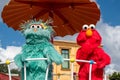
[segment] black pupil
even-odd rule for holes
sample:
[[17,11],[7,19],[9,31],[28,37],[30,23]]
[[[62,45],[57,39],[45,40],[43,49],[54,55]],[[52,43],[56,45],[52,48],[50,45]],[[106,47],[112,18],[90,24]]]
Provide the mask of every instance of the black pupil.
[[91,28],[92,29],[94,29],[93,25]]
[[34,28],[34,26],[31,27]]
[[84,27],[84,29],[87,29],[87,27]]
[[36,27],[39,28],[39,26]]

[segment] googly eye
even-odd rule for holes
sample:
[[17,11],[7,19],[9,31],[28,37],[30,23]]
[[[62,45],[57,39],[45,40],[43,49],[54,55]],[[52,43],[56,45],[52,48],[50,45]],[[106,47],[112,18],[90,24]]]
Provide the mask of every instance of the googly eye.
[[85,24],[84,26],[83,24],[82,30],[87,30],[89,26]]
[[37,24],[34,24],[29,27],[31,28],[38,28],[43,29],[43,27],[42,26]]
[[35,28],[35,25],[31,25],[30,28]]
[[95,29],[95,25],[94,24],[90,24],[89,28],[94,29]]
[[36,28],[40,28],[42,29],[44,28],[40,25],[37,25]]

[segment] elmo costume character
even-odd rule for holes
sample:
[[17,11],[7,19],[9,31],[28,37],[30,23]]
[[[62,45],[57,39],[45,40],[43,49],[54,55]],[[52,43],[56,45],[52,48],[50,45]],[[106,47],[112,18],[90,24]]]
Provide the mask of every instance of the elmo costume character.
[[[103,75],[105,66],[109,64],[110,64],[111,58],[110,60],[110,56],[106,54],[106,52],[102,49],[101,44],[101,42],[102,40],[100,35],[95,28],[95,25],[91,24],[89,26],[87,25],[83,25],[83,27],[81,31],[77,37],[77,44],[81,46],[80,47],[77,51],[76,59],[87,60],[92,60],[96,62],[96,64],[93,64],[92,69],[92,77],[91,75],[92,80],[103,80]],[[78,74],[79,78],[79,80],[88,80],[89,78],[89,68],[90,64],[89,63],[77,62],[80,66]]]
[[[50,26],[47,22],[43,22],[42,20],[37,21],[35,20],[30,20],[25,23],[21,25],[22,31],[22,32],[24,35],[26,39],[26,43],[22,46],[22,50],[20,54],[16,55],[14,59],[16,64],[20,69],[21,67],[21,80],[24,80],[24,68],[23,70],[24,63],[25,61],[26,67],[26,72],[27,72],[26,76],[27,80],[45,80],[46,72],[48,65],[49,64],[48,80],[53,80],[52,77],[53,76],[52,73],[52,62],[55,62],[57,64],[62,64],[63,60],[62,56],[56,51],[51,42],[51,37],[53,36],[54,30],[53,31],[52,26]],[[46,58],[49,60],[43,60],[37,61],[39,60],[33,61],[26,61],[24,60],[28,58]]]

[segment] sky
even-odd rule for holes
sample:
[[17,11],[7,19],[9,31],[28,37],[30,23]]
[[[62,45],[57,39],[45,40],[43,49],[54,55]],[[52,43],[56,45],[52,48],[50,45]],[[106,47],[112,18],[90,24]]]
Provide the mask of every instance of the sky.
[[[101,35],[103,40],[102,42],[104,45],[104,49],[110,56],[112,60],[111,64],[106,68],[106,73],[111,73],[115,71],[119,71],[120,72],[120,54],[120,0],[94,0],[100,9],[101,13],[100,22],[99,20],[96,26],[97,29]],[[0,41],[1,45],[0,50],[0,59],[4,60],[3,61],[8,58],[12,59],[13,57],[21,51],[21,46],[24,44],[25,40],[22,34],[18,31],[14,31],[12,28],[8,28],[8,26],[4,23],[2,22],[2,18],[0,17]],[[68,40],[75,41],[75,39],[78,34],[77,33],[73,35],[67,35],[63,37],[55,37],[55,40]],[[1,14],[2,10],[4,6],[8,3],[9,0],[0,0],[0,16]]]

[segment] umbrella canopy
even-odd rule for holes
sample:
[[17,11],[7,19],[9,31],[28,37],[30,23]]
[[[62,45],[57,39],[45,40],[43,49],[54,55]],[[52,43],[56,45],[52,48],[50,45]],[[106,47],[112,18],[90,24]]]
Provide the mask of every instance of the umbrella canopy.
[[2,15],[3,22],[4,22],[10,27],[11,27],[16,30],[20,30],[20,29],[19,25],[25,21],[32,19],[37,19],[35,20],[42,19],[44,21],[45,21],[51,17],[53,21],[53,24],[51,25],[55,26],[52,28],[56,31],[56,35],[59,36],[71,35],[76,33],[80,31],[83,24],[96,24],[97,22],[100,18],[100,11],[95,2],[92,2],[88,0],[10,0],[10,2],[3,8]]

